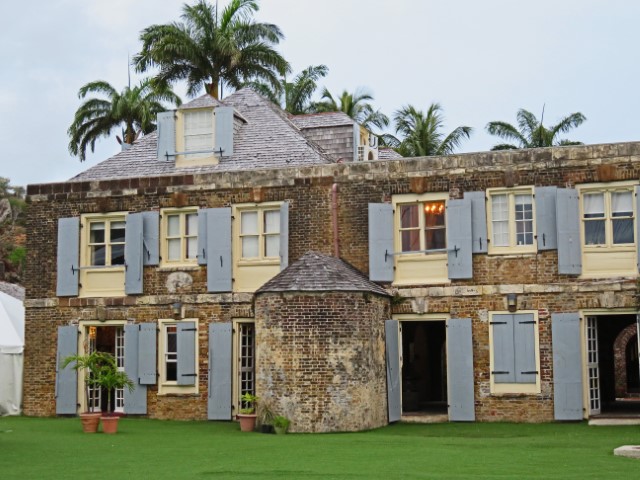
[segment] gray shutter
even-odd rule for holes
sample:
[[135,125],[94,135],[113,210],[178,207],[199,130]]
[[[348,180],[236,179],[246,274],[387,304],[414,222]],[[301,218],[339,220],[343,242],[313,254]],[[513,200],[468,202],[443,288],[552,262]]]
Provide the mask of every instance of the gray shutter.
[[552,323],[553,367],[554,397],[554,416],[556,420],[583,420],[582,357],[580,323],[579,313],[574,313],[555,313],[551,315]]
[[131,213],[127,215],[125,231],[125,292],[127,295],[143,293],[143,213]]
[[78,402],[77,399],[77,371],[73,369],[71,364],[64,368],[60,367],[66,357],[77,354],[78,336],[78,327],[74,325],[69,326],[58,326],[56,372],[56,414],[76,414]]
[[280,271],[284,270],[288,265],[288,250],[289,228],[289,202],[284,202],[280,209],[280,247],[279,245],[280,253]]
[[385,320],[386,356],[387,395],[388,399],[388,419],[389,423],[401,420],[401,396],[399,355],[398,330],[398,320]]
[[[636,225],[635,239],[637,250],[637,265],[639,273],[640,271],[640,186],[635,186],[635,204],[636,210],[635,214],[636,220],[635,219]],[[638,337],[640,341],[640,334]]]
[[208,209],[198,209],[198,248],[197,259],[199,265],[207,265],[207,254],[206,250],[207,246],[207,213]]
[[538,373],[536,363],[535,340],[535,329],[537,326],[533,314],[529,313],[525,314],[517,314],[513,315],[514,335],[515,373],[515,383],[536,383]]
[[358,161],[358,147],[360,144],[360,126],[356,123],[354,121],[353,130],[353,161],[356,162]]
[[222,156],[228,157],[233,155],[233,134],[234,112],[233,107],[223,107],[222,106],[214,108],[215,124],[215,150],[218,150],[222,149]]
[[206,249],[207,261],[207,290],[210,292],[228,292],[232,291],[232,281],[231,208],[226,207],[222,208],[207,209],[207,245]]
[[197,378],[197,369],[195,352],[196,322],[183,322],[177,324],[177,385],[195,385]]
[[450,279],[467,279],[473,277],[472,266],[472,225],[471,202],[469,198],[455,200],[448,200],[446,210],[447,245],[448,261],[448,275]]
[[538,250],[548,250],[557,249],[557,231],[556,208],[557,187],[553,186],[547,187],[536,187],[534,192],[535,198],[536,224],[537,246]]
[[209,362],[208,403],[208,419],[213,420],[230,420],[232,416],[231,407],[232,343],[232,327],[231,323],[211,323],[209,326]]
[[174,111],[169,111],[165,112],[162,112],[157,115],[157,139],[157,156],[158,160],[173,161],[175,158],[176,149],[175,144],[176,137],[175,124],[175,116]]
[[478,192],[464,192],[464,198],[467,199],[468,197],[471,202],[471,208],[472,222],[471,226],[472,236],[472,253],[487,253],[488,249],[487,238],[488,238],[486,212],[486,201],[485,192],[482,191]]
[[80,225],[78,216],[70,218],[62,218],[58,219],[57,269],[57,296],[77,296],[79,292],[79,257]]
[[394,249],[394,237],[393,206],[385,203],[379,204],[369,203],[368,208],[369,259],[369,277],[371,281],[390,282],[394,281],[394,259],[393,255]]
[[134,388],[132,392],[127,388],[124,389],[124,413],[129,414],[147,414],[147,387],[139,383],[138,361],[139,353],[139,326],[136,324],[126,324],[124,327],[124,371],[134,384]]
[[565,189],[559,188],[557,191],[557,205],[556,205],[558,249],[558,270],[559,274],[579,275],[582,269],[579,208],[579,199],[578,192],[573,189]]
[[492,331],[493,360],[493,368],[491,372],[494,379],[494,383],[515,383],[516,380],[514,368],[515,363],[514,352],[514,340],[513,315],[507,314],[501,315],[493,315],[491,323]]
[[159,212],[155,211],[142,212],[143,218],[143,244],[144,248],[143,263],[144,265],[153,266],[159,265]]
[[156,355],[157,347],[156,348],[157,328],[156,323],[151,322],[139,324],[138,351],[138,369],[139,383],[142,385],[155,385],[157,380]]
[[472,330],[472,323],[470,318],[461,318],[459,319],[448,319],[447,324],[447,338],[446,342],[447,356],[449,421],[475,421],[474,382]]

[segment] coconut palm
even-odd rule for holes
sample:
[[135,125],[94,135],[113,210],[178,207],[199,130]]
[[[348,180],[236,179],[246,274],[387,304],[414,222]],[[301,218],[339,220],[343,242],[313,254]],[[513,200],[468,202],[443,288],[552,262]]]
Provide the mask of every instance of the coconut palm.
[[232,0],[221,12],[204,0],[199,0],[193,5],[183,5],[182,22],[160,25],[153,25],[143,30],[140,37],[143,44],[141,52],[133,58],[137,71],[142,72],[153,66],[160,67],[155,80],[161,83],[171,84],[180,80],[186,80],[188,85],[187,95],[194,96],[204,87],[214,98],[219,98],[219,89],[226,85],[235,89],[252,80],[264,81],[276,88],[280,77],[289,72],[289,63],[273,48],[284,36],[277,25],[256,22],[250,17],[259,9],[257,0]]
[[323,88],[321,101],[317,102],[312,105],[313,110],[317,112],[343,112],[358,123],[371,131],[373,126],[382,129],[389,125],[389,118],[379,110],[375,110],[368,101],[373,100],[373,96],[365,90],[359,88],[353,93],[344,90],[340,96],[336,100],[327,88]]
[[559,135],[579,126],[587,119],[581,112],[573,113],[561,119],[558,123],[547,128],[543,126],[544,112],[544,105],[543,110],[542,117],[540,121],[530,112],[524,109],[518,110],[517,115],[518,128],[506,122],[496,121],[489,122],[486,127],[488,133],[516,143],[503,143],[495,145],[492,150],[550,147],[556,145],[581,145],[583,142],[572,141],[558,138]]
[[317,81],[327,75],[329,69],[324,65],[319,65],[315,66],[309,66],[297,75],[292,82],[288,82],[286,77],[282,77],[276,88],[269,84],[259,81],[249,82],[247,85],[279,106],[286,111],[295,115],[299,114],[310,113],[313,109],[310,100],[317,88]]
[[156,115],[160,112],[167,110],[163,102],[168,102],[180,106],[181,100],[168,86],[152,86],[150,79],[145,79],[132,89],[129,85],[119,92],[106,81],[96,81],[88,83],[79,89],[78,96],[82,100],[90,93],[105,96],[106,98],[88,98],[75,112],[74,119],[68,130],[70,141],[68,147],[70,154],[80,157],[80,161],[86,160],[86,150],[88,145],[94,151],[96,141],[101,137],[109,137],[115,127],[122,127],[122,137],[117,137],[118,143],[131,145],[140,135],[150,133],[156,129]]
[[425,114],[411,105],[404,106],[394,113],[395,131],[402,135],[401,139],[389,134],[382,135],[382,140],[385,145],[393,147],[404,157],[442,155],[453,154],[465,138],[469,138],[473,129],[467,126],[460,126],[456,128],[446,136],[442,133],[443,123],[442,107],[437,103],[432,103]]

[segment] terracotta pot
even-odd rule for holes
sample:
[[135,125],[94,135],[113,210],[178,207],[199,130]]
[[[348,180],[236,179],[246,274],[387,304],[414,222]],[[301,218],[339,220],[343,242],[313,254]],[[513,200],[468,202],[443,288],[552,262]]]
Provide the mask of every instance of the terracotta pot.
[[239,420],[240,426],[242,432],[250,432],[255,429],[257,414],[237,414],[237,419]]
[[88,433],[96,433],[98,430],[101,414],[101,413],[86,412],[80,414],[81,423],[82,423],[83,432]]
[[118,416],[104,416],[100,418],[102,422],[102,429],[103,433],[109,434],[113,434],[117,433],[118,421],[120,417]]

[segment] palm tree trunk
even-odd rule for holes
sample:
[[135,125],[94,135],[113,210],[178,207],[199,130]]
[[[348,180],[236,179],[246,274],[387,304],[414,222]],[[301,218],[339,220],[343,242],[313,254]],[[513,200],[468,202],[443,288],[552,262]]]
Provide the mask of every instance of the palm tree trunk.
[[212,83],[210,83],[206,85],[207,91],[207,93],[215,98],[215,99],[219,99],[219,86],[218,88],[219,81],[215,79],[212,79]]

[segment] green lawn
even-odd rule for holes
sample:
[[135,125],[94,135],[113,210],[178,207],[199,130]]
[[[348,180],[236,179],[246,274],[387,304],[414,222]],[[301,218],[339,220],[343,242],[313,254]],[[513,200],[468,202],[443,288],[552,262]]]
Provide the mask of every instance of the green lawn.
[[394,425],[370,432],[347,434],[290,434],[281,436],[239,432],[239,427],[233,423],[183,422],[122,418],[118,435],[82,434],[79,419],[45,419],[0,417],[0,479],[148,479],[317,478],[321,479],[354,478],[408,479],[419,478],[439,479],[498,478],[505,479],[544,478],[567,479],[640,478],[640,460],[612,456],[612,449],[625,444],[640,444],[640,427],[589,427],[585,424],[484,424]]

